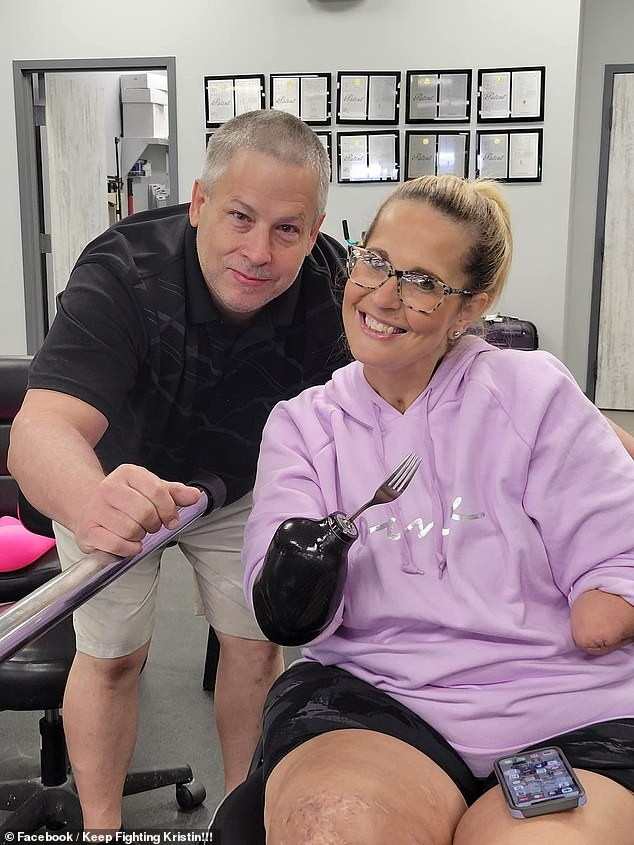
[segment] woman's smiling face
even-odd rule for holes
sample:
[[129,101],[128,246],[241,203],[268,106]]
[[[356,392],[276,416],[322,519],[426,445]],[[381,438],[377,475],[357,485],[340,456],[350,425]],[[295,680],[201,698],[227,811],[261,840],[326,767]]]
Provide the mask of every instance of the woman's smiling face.
[[[425,388],[438,362],[447,349],[448,339],[455,331],[463,332],[467,325],[485,310],[487,299],[486,294],[471,296],[452,295],[444,297],[442,304],[430,314],[419,313],[402,304],[397,295],[397,279],[392,277],[380,287],[372,290],[360,287],[349,279],[344,292],[343,317],[347,337],[353,356],[364,365],[364,374],[368,382],[382,397],[400,410],[405,410]],[[467,228],[423,202],[408,200],[396,200],[386,205],[365,247],[383,256],[397,269],[427,274],[454,288],[467,289],[468,282],[463,270],[467,254],[471,246],[471,235]]]

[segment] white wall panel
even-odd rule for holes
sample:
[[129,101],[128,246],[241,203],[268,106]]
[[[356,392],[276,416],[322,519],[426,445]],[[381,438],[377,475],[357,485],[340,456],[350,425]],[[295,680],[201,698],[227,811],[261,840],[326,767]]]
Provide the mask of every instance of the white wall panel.
[[52,246],[53,289],[56,295],[64,288],[77,258],[85,245],[108,227],[104,102],[103,90],[79,79],[70,79],[61,74],[46,74],[46,126],[50,220],[50,231]]
[[588,354],[598,189],[604,78],[606,65],[631,63],[634,59],[632,36],[634,29],[634,3],[630,0],[584,0],[582,36],[580,48],[580,70],[577,97],[578,106],[575,133],[575,164],[573,176],[571,235],[570,239],[565,317],[564,360],[580,383],[585,386],[588,367]]
[[595,402],[601,409],[634,410],[634,249],[633,245],[634,221],[634,73],[619,73],[614,76],[612,112],[607,188],[598,344],[597,375]]

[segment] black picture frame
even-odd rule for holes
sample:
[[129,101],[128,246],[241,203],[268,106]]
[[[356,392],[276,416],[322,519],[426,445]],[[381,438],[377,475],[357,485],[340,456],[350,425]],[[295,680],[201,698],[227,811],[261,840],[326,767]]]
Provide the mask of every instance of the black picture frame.
[[333,167],[332,146],[332,131],[315,130],[315,134],[319,137],[326,150],[327,151],[331,166],[331,172],[330,181],[332,182]]
[[544,121],[545,85],[546,67],[542,65],[504,68],[490,68],[478,69],[477,82],[477,123],[517,123],[540,122]]
[[[246,74],[242,75],[216,76],[204,76],[205,121],[207,128],[217,128],[229,119],[242,113],[257,108],[263,109],[265,105],[265,78],[263,74]],[[249,95],[248,106],[244,93],[238,89],[247,88],[246,82],[253,83],[247,87],[253,88],[256,82],[259,89],[256,97],[252,90]],[[244,103],[240,100],[241,95]]]
[[[394,183],[400,181],[400,134],[398,130],[388,131],[361,131],[337,132],[337,182],[341,184],[363,184]],[[389,138],[393,140],[394,155],[389,168],[385,171],[390,175],[383,175],[377,172],[371,161],[371,150],[373,138]],[[355,173],[350,172],[356,167],[350,160],[349,154],[353,152],[354,139],[359,139],[359,157]],[[342,151],[342,146],[351,148]]]
[[[527,129],[480,130],[476,132],[476,177],[489,178],[508,183],[536,183],[542,181],[543,130],[540,126]],[[495,156],[494,146],[499,144],[501,148],[499,155]],[[488,160],[488,166],[484,166],[483,156],[494,156]]]
[[[470,156],[471,136],[468,130],[459,131],[441,130],[431,130],[427,132],[419,130],[405,130],[405,147],[404,172],[403,177],[405,181],[424,175],[438,175],[449,174],[458,176],[462,178],[468,178]],[[449,162],[444,163],[441,157],[451,155],[450,144],[448,142],[443,150],[443,141],[449,141],[460,138],[464,146],[459,164],[455,161],[455,166],[449,166]],[[416,166],[416,156],[424,154],[422,150],[417,149],[418,146],[429,146],[429,156],[422,160],[418,159],[421,166]]]
[[[342,125],[398,125],[400,110],[401,71],[337,71],[337,94],[336,121]],[[393,101],[391,105],[383,98],[379,96],[381,87],[385,90],[392,87],[389,80],[393,80]]]
[[[471,117],[472,87],[472,69],[437,69],[433,70],[406,70],[406,124],[432,124],[436,123],[469,124]],[[458,101],[464,108],[464,114],[458,115],[451,115],[449,105],[442,95],[442,89],[453,82],[453,77],[465,77],[466,97]]]
[[[332,110],[332,99],[331,95],[332,83],[332,73],[276,73],[270,75],[269,86],[269,107],[274,110],[280,106],[276,105],[279,101],[275,91],[276,83],[285,80],[298,80],[297,102],[297,109],[287,107],[279,110],[288,111],[298,117],[310,126],[327,126],[331,124]],[[311,112],[305,106],[310,81],[321,81],[325,82],[325,91],[323,97],[324,117],[319,119],[310,117]]]

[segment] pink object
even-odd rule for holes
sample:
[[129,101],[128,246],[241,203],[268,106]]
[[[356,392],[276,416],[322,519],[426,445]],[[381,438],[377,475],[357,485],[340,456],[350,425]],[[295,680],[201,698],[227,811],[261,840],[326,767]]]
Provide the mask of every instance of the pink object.
[[16,570],[27,566],[35,561],[56,544],[54,539],[35,534],[26,529],[18,519],[8,516],[0,517],[0,572]]

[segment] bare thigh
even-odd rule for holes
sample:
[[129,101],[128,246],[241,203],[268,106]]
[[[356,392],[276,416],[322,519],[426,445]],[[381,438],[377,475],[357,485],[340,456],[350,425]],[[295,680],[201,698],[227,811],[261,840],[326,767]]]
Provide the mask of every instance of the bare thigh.
[[499,787],[490,790],[469,808],[458,826],[453,845],[631,845],[634,840],[634,794],[619,784],[601,775],[583,770],[576,770],[588,796],[587,804],[580,808],[550,815],[518,820],[510,816]]
[[267,832],[267,845],[338,845],[342,842],[351,845],[451,845],[455,828],[467,807],[459,789],[438,765],[425,755],[400,740],[377,732],[359,729],[335,730],[312,738],[285,756],[273,770],[267,782],[265,797],[265,825]]

